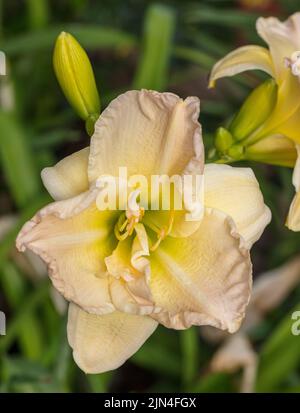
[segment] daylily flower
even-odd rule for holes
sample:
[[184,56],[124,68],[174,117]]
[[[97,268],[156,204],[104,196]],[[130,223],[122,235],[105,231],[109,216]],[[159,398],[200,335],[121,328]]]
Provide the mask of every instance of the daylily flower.
[[[127,92],[113,101],[101,115],[96,123],[90,146],[64,159],[54,166],[43,170],[42,177],[45,186],[56,201],[39,211],[23,228],[17,238],[17,245],[20,250],[31,249],[48,264],[50,278],[60,293],[69,301],[68,337],[76,363],[87,373],[98,373],[117,368],[139,349],[160,323],[169,328],[185,329],[193,325],[210,325],[233,332],[238,329],[244,316],[251,290],[251,264],[249,251],[270,220],[270,211],[265,205],[256,179],[251,169],[212,164],[204,166],[204,154],[199,117],[199,100],[193,96],[183,100],[174,94],[143,90]],[[128,175],[141,174],[148,178],[154,174],[189,174],[205,176],[203,216],[196,221],[184,221],[182,211],[155,211],[138,209],[132,210],[130,201],[126,211],[101,210],[97,208],[97,198],[103,189],[99,188],[99,177],[104,175],[118,176],[119,167],[127,167]]]
[[[300,121],[300,13],[295,13],[284,22],[280,22],[277,18],[271,17],[258,19],[256,24],[257,32],[268,45],[269,49],[260,46],[250,45],[241,47],[235,50],[216,63],[212,70],[210,77],[210,86],[214,86],[215,81],[220,78],[237,74],[247,70],[259,69],[264,71],[274,78],[278,86],[277,104],[268,119],[246,139],[253,143],[258,142],[271,136],[277,136],[281,138],[272,141],[272,145],[276,142],[281,146],[286,146],[290,152],[290,145],[287,140],[285,144],[283,139],[290,139],[296,144],[300,144],[300,135],[299,131]],[[299,197],[297,193],[291,206],[287,223],[288,227],[293,230],[299,230],[300,225]],[[300,172],[294,171],[294,182],[296,182],[296,192],[299,188],[297,176]],[[255,148],[256,153],[260,148]]]

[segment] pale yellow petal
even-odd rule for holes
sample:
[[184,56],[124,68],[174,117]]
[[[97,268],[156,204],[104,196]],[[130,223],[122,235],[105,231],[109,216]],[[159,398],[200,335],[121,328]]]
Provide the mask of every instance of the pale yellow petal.
[[135,277],[139,275],[139,272],[132,266],[130,258],[131,258],[132,244],[132,240],[129,236],[128,238],[122,241],[118,242],[117,246],[114,250],[111,255],[110,255],[105,258],[105,262],[108,272],[114,277],[118,279],[122,278],[126,281],[132,280]]
[[264,200],[258,183],[253,172],[250,168],[242,168],[232,167],[228,165],[214,164],[207,164],[205,168],[204,180],[205,186],[204,202],[206,207],[215,208],[225,213],[231,217],[235,223],[239,233],[244,239],[247,247],[250,248],[260,237],[265,228],[269,223],[271,219],[271,213],[268,207],[264,204]]
[[124,240],[119,242],[112,254],[105,259],[105,262],[109,273],[117,278],[122,278],[126,281],[132,280],[144,273],[146,265],[148,267],[148,261],[145,256],[149,256],[149,247],[147,234],[143,224],[140,223],[135,225],[135,236],[128,237]]
[[176,237],[185,237],[190,235],[197,230],[203,215],[204,189],[204,183],[203,174],[198,174],[190,164],[191,168],[188,172],[187,170],[172,183],[166,181],[160,188],[161,190],[158,197],[154,198],[157,204],[163,206],[160,208],[151,205],[151,209],[147,210],[142,222],[149,228],[156,232],[165,231],[169,236]]
[[155,330],[157,326],[157,322],[146,316],[141,316],[116,312],[110,314],[102,315],[88,314],[72,303],[69,308],[68,331],[68,339],[73,351],[73,356],[75,361],[84,372],[90,374],[97,374],[116,369],[120,366],[137,351]]
[[296,193],[290,206],[286,224],[289,229],[296,232],[300,231],[300,192],[296,192]]
[[[157,230],[165,228],[168,229],[168,226],[170,226],[170,231],[169,236],[174,237],[185,237],[190,235],[197,230],[200,224],[200,220],[188,220],[189,213],[186,209],[181,211],[148,211],[145,216],[144,221],[145,225]],[[169,225],[172,218],[172,226]]]
[[122,279],[115,279],[114,277],[110,277],[110,281],[109,286],[112,303],[114,304],[116,310],[126,313],[134,314],[139,315],[148,315],[160,311],[155,306],[151,298],[149,287],[147,284],[145,276],[141,276],[131,281],[125,281]]
[[149,261],[147,258],[149,251],[148,241],[145,229],[142,224],[138,224],[135,229],[136,235],[118,243],[117,246],[111,255],[105,258],[105,262],[107,267],[108,273],[112,276],[110,280],[110,292],[114,306],[121,311],[140,315],[149,314],[154,311],[154,305],[151,296],[150,290],[147,284],[147,280],[149,276]]
[[101,175],[108,174],[115,176],[119,174],[119,167],[127,167],[127,175],[140,174],[147,176],[163,173],[170,175],[181,172],[192,165],[202,172],[204,156],[200,125],[198,121],[199,111],[199,100],[195,97],[189,97],[184,101],[172,93],[160,93],[153,91],[130,91],[116,98],[101,115],[95,126],[95,131],[91,141],[89,164],[89,178],[92,183]]
[[52,197],[56,200],[62,200],[70,198],[80,194],[81,193],[87,191],[89,185],[87,172],[88,164],[89,148],[87,147],[65,158],[52,167],[43,168],[41,175],[44,185]]
[[146,258],[150,255],[149,248],[148,238],[146,230],[143,224],[140,223],[135,226],[135,231],[136,235],[133,241],[131,255],[131,263],[134,268],[139,272],[144,274],[149,266],[149,260]]
[[288,215],[286,224],[289,229],[295,231],[300,231],[300,145],[296,145],[297,153],[298,155],[293,174],[293,184],[295,188],[296,192],[296,193],[290,207]]
[[280,84],[278,90],[278,95],[276,105],[272,113],[266,122],[259,128],[255,131],[251,137],[252,141],[258,140],[260,138],[271,134],[280,133],[284,134],[289,138],[295,140],[296,142],[300,141],[298,130],[298,121],[300,113],[300,83],[298,77],[291,75],[287,75]]
[[258,34],[263,38],[268,45],[273,59],[276,76],[280,84],[285,75],[289,70],[285,64],[285,58],[290,58],[293,52],[300,50],[300,13],[296,13],[289,17],[286,21],[282,22],[274,17],[265,18],[261,17],[257,20],[256,26]]
[[87,311],[101,313],[112,311],[114,307],[111,302],[108,286],[108,280],[104,258],[112,252],[116,245],[112,230],[116,217],[114,212],[97,210],[95,202],[96,193],[90,192],[64,201],[60,201],[50,204],[41,210],[26,224],[20,232],[17,239],[17,247],[22,251],[28,248],[38,255],[47,263],[49,274],[55,287],[67,300],[75,302]]
[[295,188],[296,192],[300,191],[300,145],[296,145],[297,155],[297,159],[294,170],[293,175],[293,184]]
[[[295,111],[294,112],[290,111],[290,116],[286,116],[284,120],[276,128],[276,130],[290,139],[296,144],[300,144],[299,124],[300,114],[300,88],[297,84],[298,90],[297,89],[292,92],[295,97],[296,102],[296,94],[298,97],[296,104],[294,107]],[[278,118],[272,116],[272,120],[271,127],[276,122]],[[285,98],[286,98],[289,103],[292,94],[286,94]],[[284,104],[283,100],[281,104]],[[279,117],[280,115],[282,113],[279,113]]]
[[216,210],[206,209],[204,217],[197,231],[187,238],[168,238],[162,242],[160,246],[150,257],[151,265],[151,274],[149,283],[154,303],[163,310],[159,314],[152,315],[161,323],[169,327],[178,329],[187,328],[193,325],[210,325],[233,332],[238,329],[244,316],[251,292],[251,264],[248,250],[244,248],[232,220],[224,214]]
[[209,86],[213,87],[216,80],[224,77],[233,76],[242,72],[249,70],[254,70],[256,69],[264,71],[274,77],[274,73],[272,60],[269,52],[267,49],[260,46],[248,45],[236,49],[228,54],[222,59],[217,62],[214,66],[211,72],[209,82]]

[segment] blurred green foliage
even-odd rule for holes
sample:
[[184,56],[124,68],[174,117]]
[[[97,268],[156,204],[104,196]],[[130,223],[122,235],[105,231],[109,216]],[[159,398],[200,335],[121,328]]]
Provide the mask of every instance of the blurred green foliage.
[[[203,126],[206,149],[211,149],[213,134],[217,127],[229,122],[250,90],[265,78],[261,73],[248,74],[219,82],[217,90],[207,91],[207,76],[213,63],[229,51],[242,44],[261,43],[255,31],[255,19],[260,15],[277,15],[284,19],[299,8],[298,1],[264,1],[266,8],[254,9],[243,7],[243,1],[212,0],[187,2],[172,0],[156,3],[145,0],[67,0],[0,0],[0,47],[7,55],[8,75],[0,80],[0,157],[1,161],[0,198],[0,213],[2,218],[14,214],[16,221],[0,242],[0,309],[7,313],[7,335],[0,338],[0,392],[54,392],[157,391],[235,392],[239,390],[240,373],[209,373],[209,363],[217,347],[200,337],[199,328],[178,332],[160,328],[130,361],[117,371],[95,376],[85,376],[73,362],[65,334],[66,319],[59,314],[50,296],[50,282],[35,277],[19,264],[12,253],[15,237],[22,224],[40,207],[48,202],[49,198],[42,186],[39,173],[42,168],[87,145],[89,141],[83,125],[75,116],[63,97],[55,78],[51,62],[55,38],[62,29],[72,33],[87,50],[92,61],[104,106],[121,92],[133,88],[144,88],[173,91],[181,96],[195,95],[201,98],[201,121]],[[252,342],[260,358],[256,391],[300,391],[300,339],[290,334],[291,314],[293,308],[300,309],[300,287],[282,305],[269,315],[253,335]],[[293,192],[291,181],[291,170],[248,163],[253,168],[259,180],[267,203],[272,208],[273,220],[252,252],[255,274],[279,265],[299,251],[300,235],[284,229],[284,221]]]

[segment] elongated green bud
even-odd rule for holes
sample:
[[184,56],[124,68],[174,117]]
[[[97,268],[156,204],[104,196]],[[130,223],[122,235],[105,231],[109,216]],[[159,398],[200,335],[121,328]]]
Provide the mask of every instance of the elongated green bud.
[[62,32],[57,38],[54,50],[53,61],[54,69],[59,83],[67,99],[78,115],[85,121],[89,118],[95,118],[99,116],[100,112],[100,100],[95,81],[93,70],[89,59],[85,51],[74,37],[68,33]]
[[261,162],[268,164],[284,166],[289,167],[294,167],[297,157],[297,153],[295,143],[281,134],[275,134],[264,137],[260,140],[249,146],[245,148],[245,159],[250,160]]
[[253,132],[266,121],[272,112],[275,106],[277,98],[277,87],[276,83],[273,79],[269,79],[253,90],[245,101],[240,110],[233,120],[229,128],[235,140],[243,140]]

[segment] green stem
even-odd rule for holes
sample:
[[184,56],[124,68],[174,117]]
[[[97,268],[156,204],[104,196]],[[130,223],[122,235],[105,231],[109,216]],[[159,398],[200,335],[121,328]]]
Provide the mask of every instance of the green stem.
[[194,327],[189,328],[180,332],[180,339],[182,351],[182,380],[183,390],[187,391],[195,379],[199,371],[199,354],[198,350],[199,344],[198,330]]

